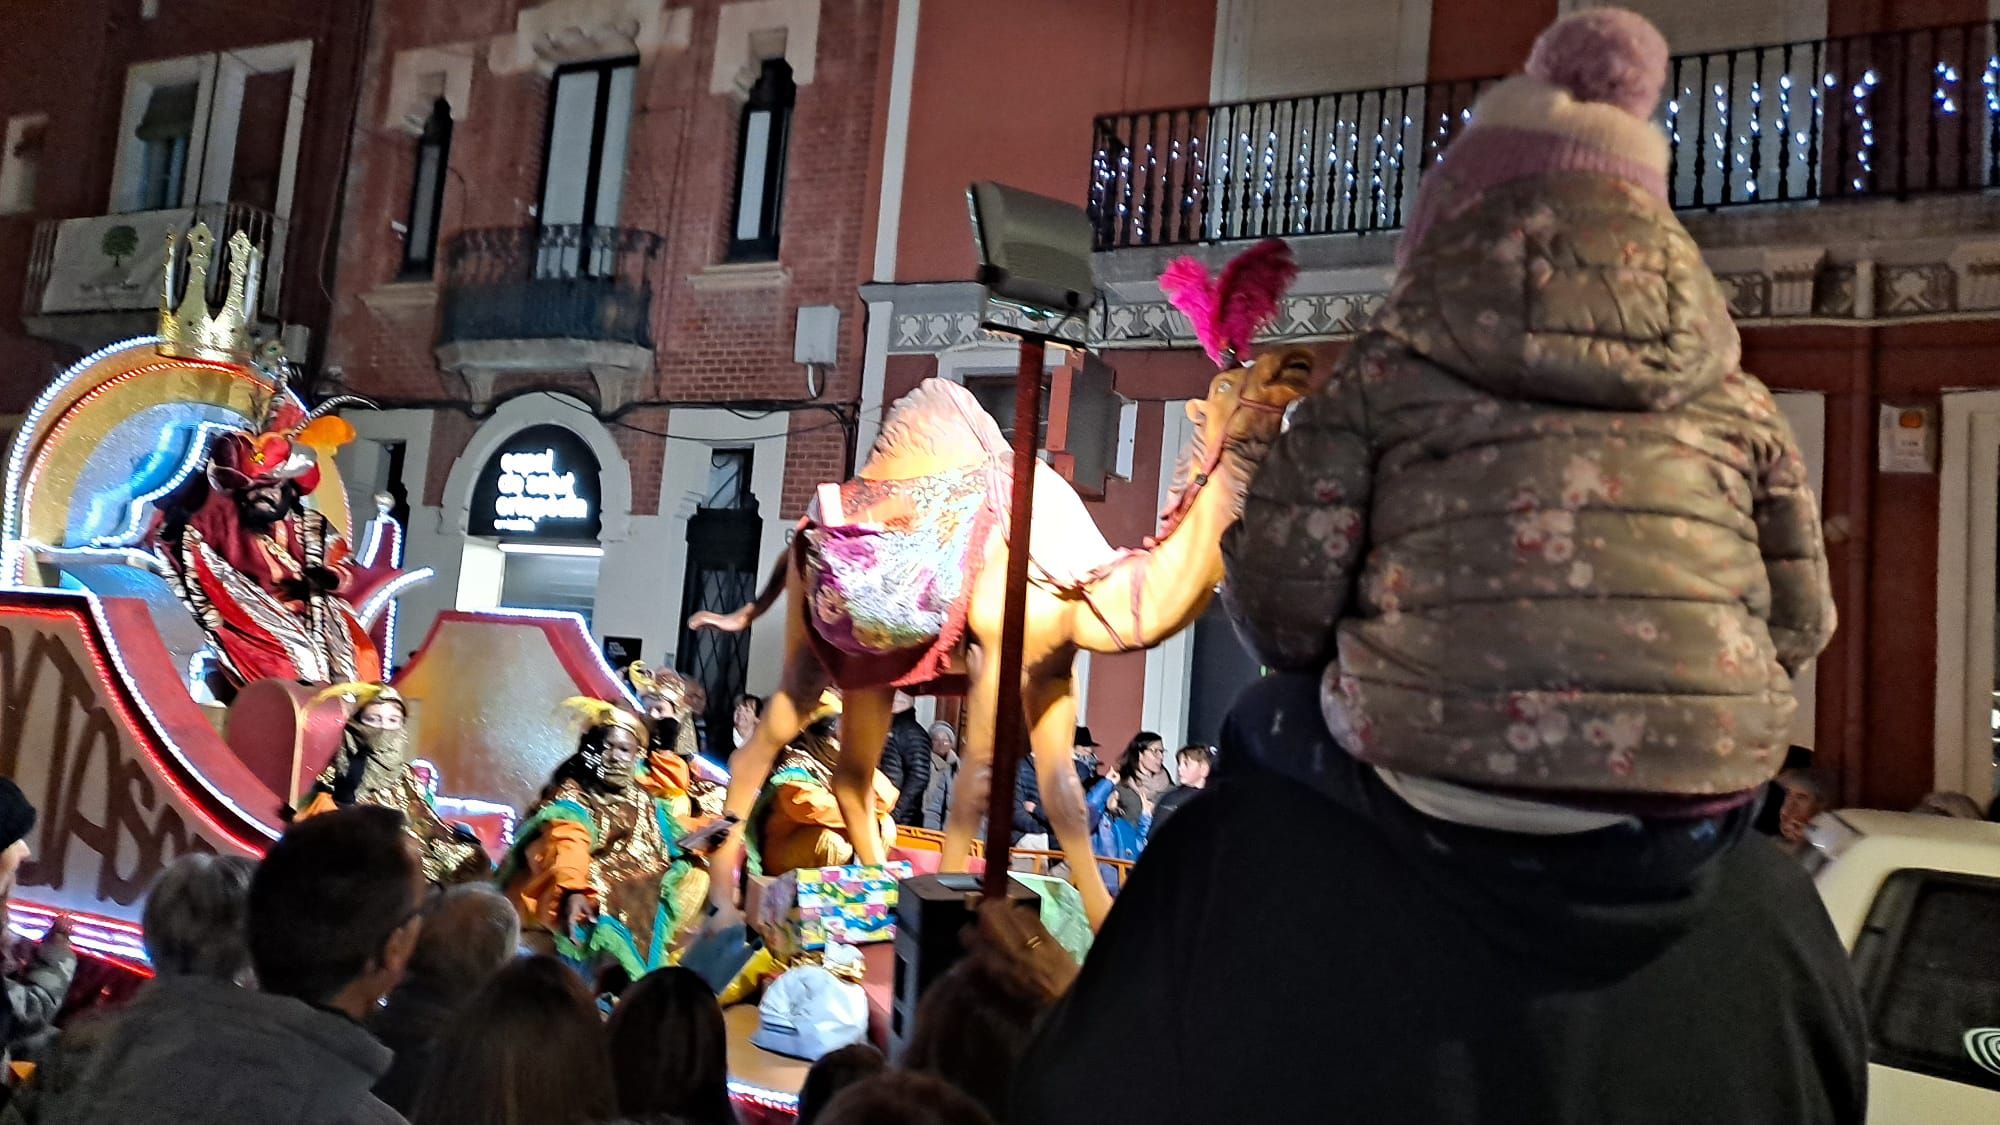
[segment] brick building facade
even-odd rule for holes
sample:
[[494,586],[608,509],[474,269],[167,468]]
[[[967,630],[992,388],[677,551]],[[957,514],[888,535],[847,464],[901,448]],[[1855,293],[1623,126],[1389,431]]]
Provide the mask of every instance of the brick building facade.
[[[776,635],[757,637],[756,652],[684,653],[680,624],[698,601],[712,607],[747,594],[776,558],[817,482],[841,478],[848,465],[862,345],[862,267],[882,33],[880,0],[743,0],[678,4],[639,0],[554,3],[487,0],[460,4],[382,6],[369,49],[325,389],[367,394],[386,409],[355,418],[363,437],[352,452],[355,491],[390,490],[411,507],[410,559],[437,569],[439,578],[407,599],[405,620],[418,628],[440,608],[537,607],[581,610],[600,637],[626,638],[647,661],[693,665],[718,692],[769,685],[775,673]],[[601,528],[480,534],[470,494],[512,433],[548,424],[573,431],[594,450],[601,480]],[[440,138],[439,105],[451,118],[441,190],[420,166]],[[567,568],[556,590],[539,588],[533,571]],[[431,260],[409,250],[427,229],[436,232]],[[746,199],[766,206],[745,219]]]
[[285,334],[301,362],[316,363],[324,344],[345,158],[353,118],[359,49],[372,6],[362,0],[247,5],[209,0],[78,0],[74,3],[13,5],[0,51],[0,130],[0,414],[19,414],[59,370],[98,346],[152,332],[157,320],[159,235],[201,217],[225,235],[239,229],[251,234],[269,254],[258,320],[262,333]]
[[[634,655],[692,667],[720,690],[768,687],[777,674],[778,629],[762,628],[747,648],[692,649],[679,626],[691,609],[744,598],[778,557],[813,485],[841,477],[888,404],[928,374],[974,382],[1013,373],[1012,345],[978,331],[964,185],[991,178],[1098,208],[1103,297],[1095,354],[1123,403],[1116,427],[1095,434],[1114,469],[1091,508],[1112,543],[1137,543],[1150,529],[1182,431],[1179,408],[1211,375],[1151,282],[1167,260],[1190,251],[1217,263],[1279,215],[1306,269],[1277,335],[1315,346],[1327,368],[1385,291],[1404,199],[1479,80],[1515,70],[1538,29],[1589,0],[1143,0],[1117,5],[1045,0],[490,0],[246,5],[235,0],[80,0],[14,12],[0,76],[0,414],[20,410],[57,368],[94,346],[148,330],[156,285],[122,248],[197,217],[258,234],[275,261],[259,303],[261,331],[288,336],[319,392],[376,397],[342,466],[357,501],[383,491],[408,512],[408,558],[438,575],[406,599],[400,657],[442,608],[575,608]],[[1931,788],[1991,791],[2000,434],[2000,266],[2000,55],[1990,5],[1974,0],[1626,0],[1657,19],[1679,52],[1675,201],[1730,292],[1751,368],[1779,390],[1819,470],[1843,628],[1812,679],[1802,730],[1851,802],[1904,805]],[[1175,740],[1208,736],[1245,662],[1215,614],[1159,650],[1085,662],[1087,719],[1108,742],[1148,726]],[[1280,131],[1237,113],[1296,114],[1305,106],[1333,125],[1305,156],[1390,187],[1342,195],[1333,170],[1311,176],[1304,210],[1209,165],[1198,184],[1168,164],[1193,141],[1239,143],[1248,168]],[[1877,438],[1908,420],[1919,438],[1914,472]],[[575,500],[507,489],[576,488]]]

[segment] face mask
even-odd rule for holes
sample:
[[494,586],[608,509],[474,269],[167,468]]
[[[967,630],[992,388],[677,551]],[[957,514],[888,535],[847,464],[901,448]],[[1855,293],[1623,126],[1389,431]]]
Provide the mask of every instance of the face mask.
[[678,737],[681,727],[680,719],[666,717],[652,720],[649,736],[649,750],[678,752]]
[[347,746],[343,750],[336,772],[342,780],[336,784],[336,799],[349,804],[361,794],[383,791],[394,785],[410,759],[410,732],[406,729],[385,730],[350,722],[345,729]]
[[377,763],[400,769],[410,761],[410,731],[404,727],[397,727],[392,731],[385,731],[380,727],[362,727],[359,722],[347,728],[354,733],[354,739],[368,750],[368,757]]

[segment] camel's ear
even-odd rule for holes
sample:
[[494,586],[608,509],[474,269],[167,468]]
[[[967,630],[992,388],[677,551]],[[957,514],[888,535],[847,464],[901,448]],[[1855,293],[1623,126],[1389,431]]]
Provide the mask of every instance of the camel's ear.
[[1205,424],[1205,400],[1199,399],[1190,399],[1185,402],[1185,412],[1190,421],[1198,425]]

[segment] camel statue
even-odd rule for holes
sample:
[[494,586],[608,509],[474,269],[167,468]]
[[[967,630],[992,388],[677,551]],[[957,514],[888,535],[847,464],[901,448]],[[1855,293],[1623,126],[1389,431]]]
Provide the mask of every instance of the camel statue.
[[[986,809],[999,687],[998,658],[1008,545],[1005,529],[1010,452],[999,428],[961,385],[930,378],[896,404],[857,479],[823,487],[784,558],[754,602],[729,614],[697,613],[689,626],[741,632],[786,593],[785,661],[757,728],[731,758],[726,811],[747,817],[780,749],[797,737],[829,682],[843,689],[839,758],[831,784],[859,864],[883,863],[885,847],[869,809],[870,785],[888,733],[894,689],[965,685],[969,697],[959,777],[947,823],[943,870],[965,871],[974,833]],[[1216,374],[1204,399],[1186,404],[1196,432],[1181,454],[1168,509],[1144,548],[1111,549],[1069,483],[1038,461],[1030,529],[1031,574],[1024,636],[1022,701],[1045,808],[1094,927],[1101,924],[1112,902],[1093,857],[1084,793],[1070,764],[1077,705],[1072,669],[1076,652],[1119,653],[1152,648],[1196,621],[1224,576],[1219,537],[1240,514],[1249,480],[1281,429],[1285,408],[1306,392],[1313,356],[1304,348],[1286,348]],[[1272,239],[1237,259],[1214,288],[1191,258],[1176,264],[1161,281],[1217,359],[1246,350],[1296,270],[1284,245]],[[740,826],[711,861],[714,869],[728,871],[741,855]],[[736,916],[731,879],[713,883],[718,915]]]

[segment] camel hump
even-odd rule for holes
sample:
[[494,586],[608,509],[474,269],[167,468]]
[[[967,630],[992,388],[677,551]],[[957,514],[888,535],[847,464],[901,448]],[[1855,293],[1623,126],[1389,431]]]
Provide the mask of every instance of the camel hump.
[[935,377],[926,379],[891,408],[859,476],[876,480],[909,479],[982,463],[994,455],[1004,456],[1009,447],[999,427],[971,393],[958,383]]

